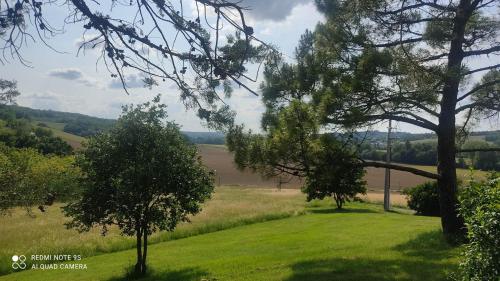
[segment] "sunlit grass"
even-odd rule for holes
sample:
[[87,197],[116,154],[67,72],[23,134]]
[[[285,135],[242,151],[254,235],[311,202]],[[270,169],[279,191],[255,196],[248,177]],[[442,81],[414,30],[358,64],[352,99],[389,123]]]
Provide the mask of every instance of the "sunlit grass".
[[[59,203],[49,207],[45,213],[34,210],[35,217],[28,217],[24,209],[15,209],[10,216],[0,216],[0,275],[11,271],[10,262],[12,255],[49,254],[79,254],[86,257],[102,253],[108,253],[133,248],[135,244],[134,238],[120,236],[117,228],[111,228],[106,237],[102,237],[99,229],[94,229],[87,233],[79,233],[74,230],[65,228],[63,224],[68,220],[61,212],[60,208],[63,204]],[[305,196],[296,190],[286,190],[232,187],[218,187],[212,199],[205,204],[202,212],[193,218],[191,223],[182,223],[175,231],[170,233],[166,232],[154,234],[150,239],[151,243],[186,237],[203,233],[211,232],[246,224],[287,217],[305,213]]]
[[40,123],[44,123],[48,126],[46,128],[51,130],[54,134],[54,136],[60,137],[62,139],[72,146],[73,148],[77,148],[81,147],[82,142],[86,140],[85,139],[84,137],[79,136],[65,132],[64,133],[64,129],[65,123],[61,123],[44,121],[31,121],[32,125],[36,126]]
[[[433,280],[445,280],[450,273],[456,269],[458,250],[447,245],[440,232],[439,218],[415,216],[394,212],[383,212],[381,205],[361,203],[349,203],[344,211],[338,211],[322,202],[312,204],[305,215],[232,228],[227,230],[160,243],[151,246],[148,256],[150,274],[142,280],[190,280],[194,281],[207,280],[285,280],[289,281],[312,280],[402,280],[406,281]],[[0,280],[125,280],[135,257],[135,250],[129,250],[86,258],[82,262],[88,266],[87,270],[31,270],[1,277]]]

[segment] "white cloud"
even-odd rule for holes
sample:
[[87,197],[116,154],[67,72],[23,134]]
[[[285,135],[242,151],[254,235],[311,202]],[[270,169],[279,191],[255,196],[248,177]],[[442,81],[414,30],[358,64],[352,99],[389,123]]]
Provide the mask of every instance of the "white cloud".
[[[127,87],[127,88],[131,89],[138,88],[145,88],[144,77],[146,77],[142,74],[129,74],[124,77],[125,83]],[[114,89],[122,89],[123,87],[122,82],[119,78],[115,78],[108,84],[109,88]]]
[[248,12],[251,17],[257,20],[270,20],[278,22],[283,20],[289,16],[293,8],[300,4],[306,4],[311,2],[311,0],[269,0],[265,1],[261,0],[244,0],[239,4],[242,6],[248,8]]
[[74,81],[88,87],[99,87],[100,85],[97,80],[90,77],[83,73],[80,69],[74,68],[64,68],[62,69],[54,69],[48,72],[49,76],[58,78],[66,80]]

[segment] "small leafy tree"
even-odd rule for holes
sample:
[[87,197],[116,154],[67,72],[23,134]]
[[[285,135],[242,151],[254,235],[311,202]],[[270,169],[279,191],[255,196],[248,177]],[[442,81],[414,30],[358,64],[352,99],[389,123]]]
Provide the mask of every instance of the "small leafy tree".
[[464,219],[468,230],[468,236],[469,242],[465,247],[463,256],[463,260],[460,265],[460,280],[467,281],[476,281],[497,280],[500,275],[500,174],[492,173],[487,181],[479,182],[472,180],[468,186],[461,192],[460,201],[460,213]]
[[307,195],[307,200],[318,199],[323,199],[330,196],[335,202],[338,209],[341,209],[344,203],[349,201],[355,197],[358,193],[365,194],[366,192],[365,181],[362,180],[364,174],[364,170],[359,164],[357,160],[351,154],[340,147],[338,143],[332,137],[324,135],[321,139],[320,143],[322,149],[315,154],[316,164],[306,179],[306,183],[303,190]]
[[15,81],[11,81],[3,79],[0,79],[0,104],[10,104],[15,103],[15,99],[20,95],[20,93],[17,89],[17,82]]
[[268,133],[264,135],[245,133],[242,126],[234,126],[227,136],[227,144],[230,151],[234,152],[235,162],[240,169],[248,168],[259,172],[265,177],[297,177],[306,179],[302,191],[307,194],[307,200],[320,199],[327,197],[332,197],[339,208],[357,194],[366,192],[362,177],[364,172],[355,153],[340,136],[335,136],[331,134],[320,134],[319,129],[317,115],[313,110],[312,106],[296,99],[290,105],[278,111],[275,116],[268,115],[269,119],[263,118],[263,123],[267,124]]
[[137,246],[137,262],[135,266],[135,273],[141,275],[146,274],[146,264],[148,236],[159,230],[172,231],[180,221],[188,221],[188,217],[201,211],[200,204],[210,197],[214,187],[212,174],[202,166],[195,147],[187,143],[176,124],[163,121],[167,116],[164,105],[159,105],[159,96],[150,103],[146,103],[135,107],[127,106],[115,126],[107,133],[100,134],[89,139],[86,149],[76,159],[84,174],[82,181],[84,188],[81,198],[67,205],[64,209],[65,214],[73,219],[66,226],[73,227],[80,231],[88,231],[94,226],[101,226],[105,235],[108,225],[118,225],[123,235],[136,236]]

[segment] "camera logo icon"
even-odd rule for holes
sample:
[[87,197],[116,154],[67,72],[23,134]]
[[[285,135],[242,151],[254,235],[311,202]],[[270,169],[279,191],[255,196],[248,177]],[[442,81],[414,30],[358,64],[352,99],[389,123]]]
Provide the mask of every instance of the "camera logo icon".
[[25,260],[26,262],[26,257],[23,255],[15,255],[13,256],[12,257],[12,268],[15,269],[21,269],[21,270],[25,269],[27,265],[26,266]]

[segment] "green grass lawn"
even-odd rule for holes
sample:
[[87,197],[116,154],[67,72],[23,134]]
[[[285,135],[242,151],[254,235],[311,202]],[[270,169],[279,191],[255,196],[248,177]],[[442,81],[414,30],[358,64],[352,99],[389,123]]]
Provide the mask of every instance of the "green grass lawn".
[[[0,275],[12,272],[10,261],[12,255],[24,253],[22,255],[41,254],[77,253],[87,257],[98,254],[114,252],[133,248],[135,244],[134,238],[120,236],[118,228],[111,228],[106,237],[102,237],[98,228],[86,233],[79,233],[74,230],[67,230],[63,224],[68,220],[61,212],[60,208],[61,204],[57,204],[48,208],[45,214],[33,209],[36,218],[28,217],[24,209],[15,209],[10,216],[0,216]],[[230,228],[235,226],[303,214],[305,210],[305,196],[296,190],[283,190],[255,188],[229,187],[218,187],[211,200],[205,204],[202,212],[193,218],[191,223],[183,223],[172,233],[166,232],[155,234],[149,240],[154,243]]]
[[[449,273],[455,269],[457,262],[458,249],[449,247],[442,239],[439,231],[440,225],[438,218],[416,216],[392,212],[384,213],[379,205],[357,203],[348,204],[346,210],[340,212],[330,207],[309,208],[308,214],[237,227],[231,229],[155,244],[150,247],[149,256],[149,268],[152,272],[145,280],[320,280],[444,280]],[[0,277],[1,280],[123,280],[129,267],[134,264],[135,250],[128,250],[85,258],[82,262],[87,264],[88,270],[30,270]]]

